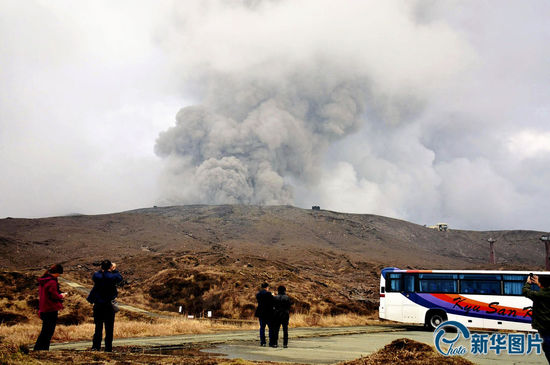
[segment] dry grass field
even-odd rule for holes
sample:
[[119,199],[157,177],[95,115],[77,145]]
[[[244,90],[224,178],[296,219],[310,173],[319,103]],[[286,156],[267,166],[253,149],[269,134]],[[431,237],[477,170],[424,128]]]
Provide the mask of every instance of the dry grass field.
[[[36,277],[39,273],[0,272],[0,281],[4,282],[0,294],[0,315],[2,319],[0,326],[0,337],[3,343],[17,346],[24,345],[31,345],[36,339],[41,327],[41,322],[36,313],[37,300]],[[245,321],[226,322],[206,319],[188,319],[184,316],[169,312],[173,316],[169,318],[156,318],[123,310],[117,314],[115,329],[115,338],[204,333],[210,333],[218,331],[256,328],[256,323]],[[89,340],[93,332],[93,320],[91,314],[91,306],[85,299],[84,294],[67,286],[61,289],[69,293],[64,304],[64,308],[60,313],[59,322],[53,338],[53,342],[59,342]],[[292,313],[290,327],[320,327],[362,325],[376,320],[376,314],[362,315],[355,313],[345,313],[334,315],[328,315],[313,311],[306,313]],[[131,302],[149,310],[152,306],[143,295],[125,296],[126,290],[121,290],[121,297],[126,302]],[[247,319],[254,320],[251,313]],[[256,306],[251,303],[251,307]]]
[[[115,338],[143,337],[152,336],[162,336],[182,334],[199,334],[233,330],[256,329],[257,323],[227,323],[216,321],[193,319],[185,319],[181,317],[170,319],[154,319],[147,321],[130,320],[117,317],[114,334]],[[329,327],[363,325],[371,323],[377,323],[376,319],[355,315],[324,316],[303,314],[291,316],[290,328],[303,327]],[[30,345],[36,340],[41,327],[41,322],[37,321],[30,323],[17,324],[12,326],[0,325],[0,337],[3,343],[8,343],[14,345]],[[65,342],[90,340],[94,330],[94,326],[89,320],[85,323],[74,325],[57,325],[52,342]]]

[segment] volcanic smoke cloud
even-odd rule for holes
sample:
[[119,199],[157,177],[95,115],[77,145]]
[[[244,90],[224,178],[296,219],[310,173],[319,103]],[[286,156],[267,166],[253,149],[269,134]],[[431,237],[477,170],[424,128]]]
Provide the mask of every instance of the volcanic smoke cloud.
[[175,6],[170,22],[158,29],[159,43],[168,56],[172,75],[189,104],[177,113],[175,125],[161,133],[154,149],[165,161],[160,204],[224,203],[317,205],[336,211],[382,214],[427,225],[446,220],[454,228],[480,229],[547,226],[544,204],[550,193],[550,132],[548,128],[550,80],[547,61],[550,56],[548,24],[543,15],[550,9],[547,1],[534,1],[532,8],[513,1],[503,1],[495,8],[492,3],[413,1],[334,1],[330,0],[264,1],[186,1],[184,6]]
[[[329,145],[359,130],[369,114],[398,124],[404,115],[415,114],[423,92],[412,93],[407,88],[417,88],[424,77],[438,81],[455,71],[462,61],[447,58],[465,46],[447,29],[438,24],[420,26],[406,13],[411,9],[375,4],[352,4],[342,8],[331,2],[306,1],[295,7],[292,2],[254,2],[225,6],[220,3],[211,3],[196,19],[189,15],[180,21],[190,27],[179,29],[179,43],[189,46],[181,56],[195,60],[184,65],[191,70],[189,79],[200,85],[201,104],[182,108],[176,116],[176,126],[162,133],[157,140],[156,153],[169,161],[165,184],[168,201],[180,203],[294,204],[293,185],[314,186],[320,177],[320,166]],[[380,24],[378,16],[391,15],[394,20],[392,24]],[[406,63],[398,57],[408,57]]]
[[156,150],[159,155],[171,157],[172,172],[177,176],[181,174],[182,202],[268,204],[293,204],[292,186],[288,182],[288,177],[306,182],[315,179],[318,174],[319,159],[328,144],[356,130],[365,111],[366,92],[363,83],[350,80],[336,80],[332,82],[318,80],[308,83],[301,74],[280,83],[236,80],[217,85],[216,89],[225,91],[224,95],[212,98],[223,102],[209,106],[192,106],[184,108],[176,115],[177,126],[161,134],[157,142]]

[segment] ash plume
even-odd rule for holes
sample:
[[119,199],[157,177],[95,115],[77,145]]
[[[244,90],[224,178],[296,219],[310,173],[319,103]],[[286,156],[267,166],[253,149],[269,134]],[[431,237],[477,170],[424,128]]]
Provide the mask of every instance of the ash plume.
[[[182,109],[177,113],[175,126],[161,133],[156,142],[155,152],[167,161],[163,182],[165,200],[174,203],[199,203],[294,204],[294,186],[314,187],[320,179],[322,165],[328,147],[359,130],[368,118],[383,119],[390,123],[399,123],[406,116],[414,115],[421,107],[423,95],[426,91],[410,92],[410,87],[417,88],[423,77],[440,80],[453,73],[461,62],[447,59],[447,54],[464,46],[454,35],[437,24],[433,26],[438,32],[435,36],[424,29],[416,29],[415,21],[407,13],[392,6],[370,6],[349,4],[343,8],[328,2],[305,2],[299,7],[293,8],[290,2],[255,1],[253,7],[246,3],[233,2],[230,7],[218,2],[209,2],[210,7],[195,16],[185,14],[175,33],[173,45],[185,44],[174,63],[185,70],[185,85],[201,85],[190,91],[200,103]],[[395,23],[380,28],[373,10],[394,15]],[[403,48],[403,37],[418,47],[423,50]],[[410,56],[406,61],[397,59],[393,51]],[[290,25],[287,19],[291,12],[296,18]],[[423,57],[430,58],[432,65],[424,65]],[[397,61],[407,67],[387,65]],[[303,23],[310,16],[314,17],[313,23]],[[356,14],[369,10],[362,18]],[[387,37],[382,44],[378,36]]]
[[322,153],[328,144],[356,130],[365,111],[366,90],[360,82],[342,80],[322,85],[309,85],[297,74],[293,82],[287,80],[283,83],[265,83],[260,86],[253,80],[246,82],[223,82],[215,79],[212,86],[215,90],[224,90],[224,94],[212,96],[206,105],[185,107],[176,116],[176,126],[162,133],[157,140],[156,151],[158,155],[174,160],[171,171],[181,184],[191,186],[181,198],[181,202],[267,204],[293,204],[293,190],[288,178],[307,182],[316,179]]

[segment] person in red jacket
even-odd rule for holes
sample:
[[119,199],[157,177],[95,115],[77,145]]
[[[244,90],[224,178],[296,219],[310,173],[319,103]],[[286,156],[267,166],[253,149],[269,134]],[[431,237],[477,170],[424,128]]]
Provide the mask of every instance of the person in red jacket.
[[34,351],[41,350],[49,350],[51,339],[54,333],[58,316],[58,312],[63,308],[62,302],[67,293],[62,293],[59,289],[58,277],[63,273],[63,267],[59,264],[54,264],[38,280],[39,284],[39,315],[42,320],[42,328],[34,347]]

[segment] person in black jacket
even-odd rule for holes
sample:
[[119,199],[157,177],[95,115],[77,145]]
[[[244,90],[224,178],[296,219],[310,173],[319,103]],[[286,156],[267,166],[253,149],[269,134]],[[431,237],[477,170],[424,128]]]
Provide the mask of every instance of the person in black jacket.
[[290,318],[290,307],[292,303],[290,299],[286,293],[286,288],[282,285],[277,288],[277,295],[273,297],[273,344],[277,347],[279,340],[279,330],[283,325],[283,347],[286,348],[288,347],[288,321]]
[[[522,291],[522,294],[533,301],[532,310],[532,328],[538,330],[540,336],[543,340],[542,348],[548,361],[550,362],[550,276],[544,276],[530,275],[527,279]],[[541,289],[537,291],[531,289],[531,283],[536,285]]]
[[87,299],[93,305],[93,312],[95,327],[95,332],[93,338],[92,351],[100,351],[103,332],[103,326],[105,326],[105,346],[104,350],[111,353],[112,349],[115,315],[115,309],[112,303],[118,295],[116,285],[122,281],[122,277],[116,269],[116,264],[108,260],[104,260],[101,264],[101,269],[93,274],[92,278],[94,285]]
[[290,299],[286,294],[286,288],[283,286],[279,286],[277,290],[279,295],[274,296],[273,301],[274,312],[273,317],[273,347],[277,347],[278,343],[279,330],[282,324],[283,332],[283,347],[286,348],[288,347],[288,329],[290,309],[292,303]]
[[261,290],[256,294],[256,298],[258,306],[255,312],[255,316],[258,317],[259,321],[260,328],[259,332],[260,336],[260,346],[266,346],[266,342],[265,329],[266,325],[268,326],[269,336],[269,345],[272,346],[272,335],[271,322],[273,311],[273,296],[269,289],[268,283],[263,283],[261,286]]

